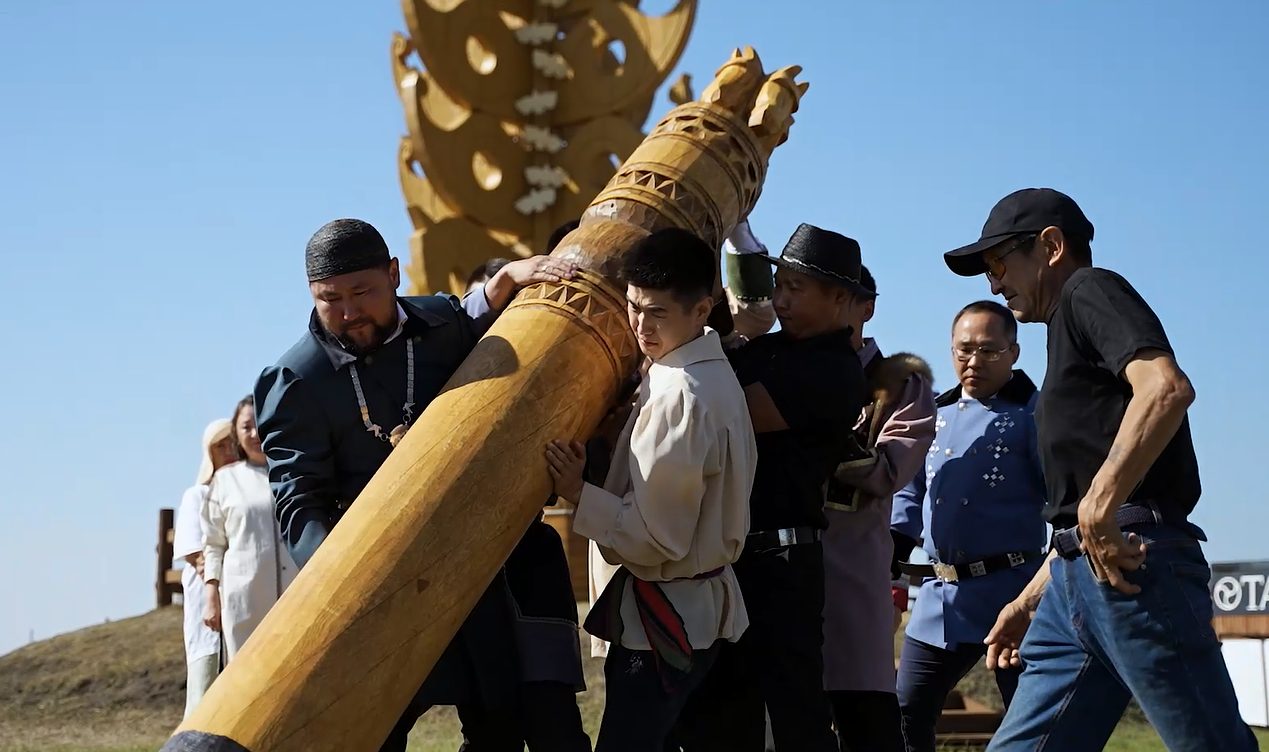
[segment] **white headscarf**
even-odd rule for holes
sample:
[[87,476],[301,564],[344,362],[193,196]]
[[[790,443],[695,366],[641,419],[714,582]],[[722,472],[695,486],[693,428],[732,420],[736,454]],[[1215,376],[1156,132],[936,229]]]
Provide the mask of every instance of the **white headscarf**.
[[203,485],[209,482],[213,474],[214,468],[210,451],[211,446],[229,436],[232,430],[232,424],[230,420],[222,418],[212,421],[206,428],[203,435],[203,457],[195,485]]

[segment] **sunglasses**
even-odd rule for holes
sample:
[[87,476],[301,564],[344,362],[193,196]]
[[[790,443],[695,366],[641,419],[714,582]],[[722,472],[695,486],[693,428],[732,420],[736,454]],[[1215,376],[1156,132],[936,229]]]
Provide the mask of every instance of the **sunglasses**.
[[1019,237],[1016,241],[1005,250],[997,254],[992,258],[983,258],[988,269],[987,276],[999,282],[1005,273],[1004,258],[1015,251],[1033,244],[1039,233],[1031,233]]

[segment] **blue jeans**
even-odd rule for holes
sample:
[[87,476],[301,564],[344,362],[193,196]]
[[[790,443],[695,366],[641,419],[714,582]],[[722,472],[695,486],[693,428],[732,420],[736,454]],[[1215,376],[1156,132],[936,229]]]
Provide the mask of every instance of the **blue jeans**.
[[[953,650],[936,647],[905,636],[897,677],[897,693],[902,716],[908,752],[934,752],[936,748],[936,728],[948,696],[955,687],[986,654],[986,646],[982,644],[961,643]],[[997,670],[993,673],[1005,707],[1009,706],[1017,687],[1019,669]]]
[[1208,585],[1211,573],[1198,541],[1181,530],[1166,526],[1132,527],[1148,544],[1145,565],[1124,575],[1142,591],[1128,596],[1095,579],[1087,558],[1053,561],[1052,576],[1020,650],[1024,668],[1015,696],[988,749],[992,752],[1102,750],[1131,699],[1135,697],[1170,752],[1239,752],[1258,749],[1254,735],[1240,717],[1236,697],[1211,623],[1213,614]]

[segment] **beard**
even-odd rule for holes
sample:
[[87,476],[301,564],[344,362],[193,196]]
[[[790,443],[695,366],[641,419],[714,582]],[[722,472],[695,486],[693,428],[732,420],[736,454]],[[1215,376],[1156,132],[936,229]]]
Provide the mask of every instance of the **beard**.
[[381,325],[367,319],[362,321],[353,322],[343,327],[340,332],[330,332],[336,341],[346,350],[358,356],[363,356],[372,352],[382,346],[395,329],[395,321],[392,326]]

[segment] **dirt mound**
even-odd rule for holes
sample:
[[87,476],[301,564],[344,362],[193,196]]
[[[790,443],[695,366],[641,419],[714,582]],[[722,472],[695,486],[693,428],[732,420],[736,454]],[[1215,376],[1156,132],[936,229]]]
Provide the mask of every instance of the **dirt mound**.
[[41,737],[56,729],[75,729],[58,741],[73,744],[83,735],[101,743],[100,735],[161,739],[178,724],[183,711],[186,676],[180,606],[156,610],[143,616],[102,624],[29,645],[0,657],[0,738],[35,741],[30,737],[38,731]]

